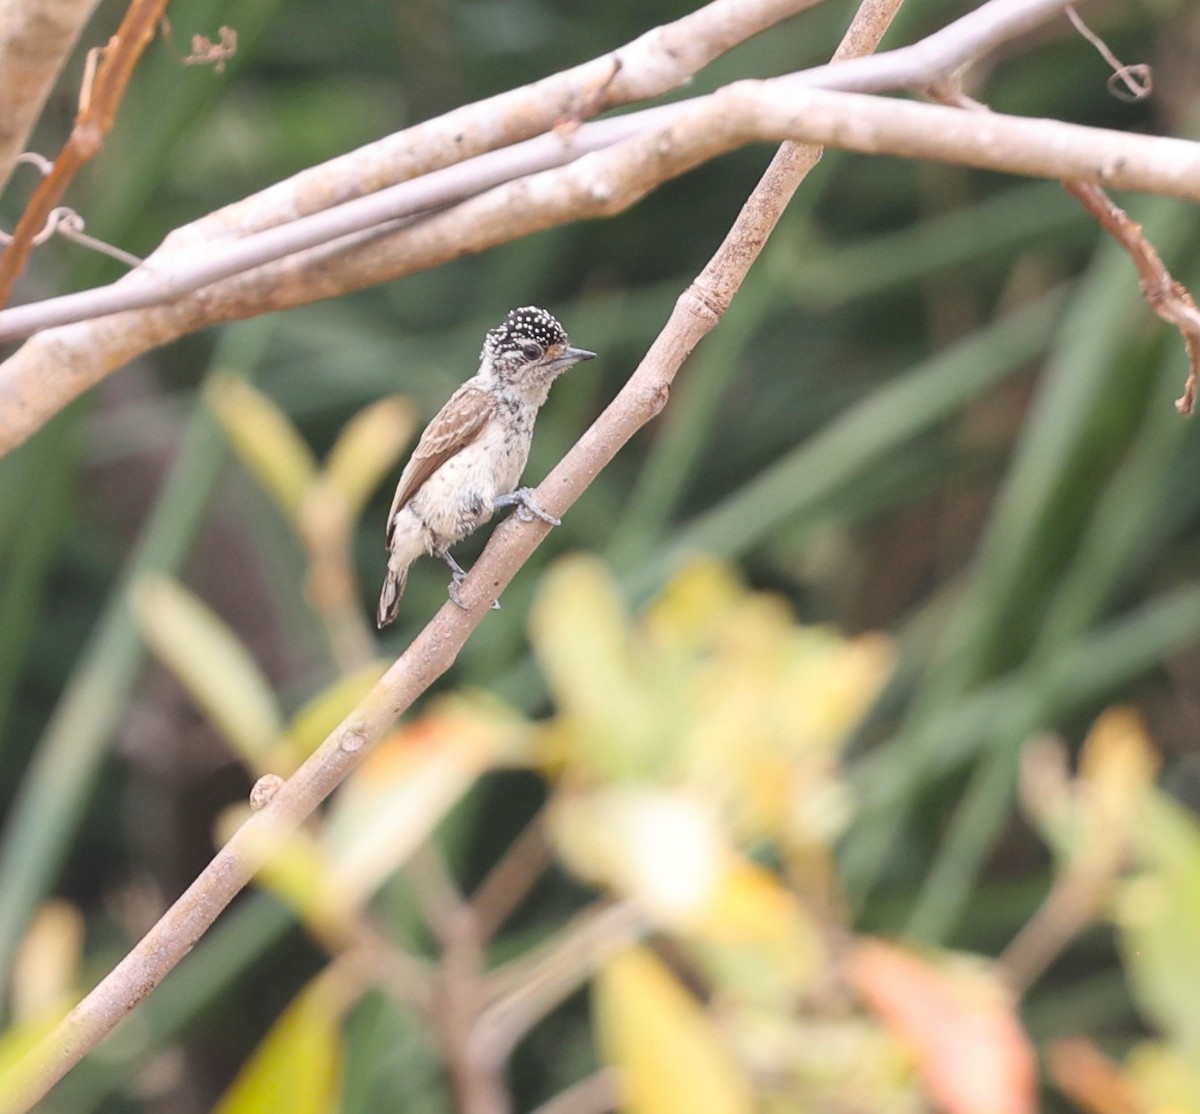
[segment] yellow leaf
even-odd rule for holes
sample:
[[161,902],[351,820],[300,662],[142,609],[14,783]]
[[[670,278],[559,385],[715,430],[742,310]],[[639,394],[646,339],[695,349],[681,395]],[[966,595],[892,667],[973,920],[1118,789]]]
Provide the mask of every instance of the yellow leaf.
[[538,661],[547,678],[559,712],[569,723],[569,731],[558,734],[557,741],[568,750],[560,756],[601,778],[623,777],[657,768],[663,755],[671,754],[679,721],[674,706],[665,699],[664,663],[644,661],[616,585],[605,565],[597,559],[577,555],[558,562],[544,579],[531,614],[530,633]]
[[250,769],[257,771],[268,750],[282,734],[282,719],[269,685],[248,651],[226,624],[197,597],[175,581],[161,574],[146,574],[133,587],[133,609],[143,637],[199,706],[222,732]]
[[341,1014],[345,1005],[345,994],[330,977],[336,970],[329,969],[306,987],[271,1028],[214,1109],[214,1114],[262,1114],[274,1111],[286,1111],[290,1114],[333,1114],[338,1110],[343,1060],[340,1029]]
[[12,1014],[16,1021],[25,1022],[56,1015],[74,999],[83,947],[84,925],[80,911],[67,901],[55,900],[43,904],[38,911],[18,951],[11,973]]
[[359,412],[344,426],[326,460],[322,479],[330,484],[341,496],[347,509],[350,521],[357,520],[366,502],[386,475],[397,463],[401,452],[412,435],[416,422],[415,408],[408,399],[396,395],[378,401]]
[[235,376],[221,375],[211,379],[206,389],[206,397],[240,459],[260,484],[275,500],[293,523],[297,523],[301,503],[317,472],[315,457],[286,414],[265,394]]
[[609,960],[595,980],[595,1006],[598,1036],[603,1060],[621,1072],[622,1108],[630,1114],[749,1114],[755,1108],[750,1086],[742,1071],[725,1046],[709,1016],[656,957],[645,948],[632,948]]
[[786,1011],[809,987],[823,967],[823,949],[820,930],[796,898],[775,875],[747,859],[730,854],[714,894],[683,940],[696,955],[713,983],[726,995]]
[[1137,838],[1157,772],[1159,760],[1139,714],[1132,709],[1118,707],[1106,711],[1095,723],[1081,748],[1077,776],[1071,776],[1065,747],[1055,739],[1034,738],[1023,750],[1021,769],[1021,797],[1024,808],[1054,852],[1059,872],[1089,875],[1097,886],[1101,878],[1116,874]]
[[1100,824],[1111,831],[1114,827],[1122,834],[1129,831],[1139,804],[1144,800],[1145,793],[1154,783],[1160,763],[1144,722],[1136,710],[1126,707],[1108,709],[1095,723],[1080,752],[1080,776],[1088,787]]
[[1125,1059],[1122,1076],[1127,1088],[1133,1088],[1137,1099],[1143,1100],[1136,1106],[1130,1105],[1125,1109],[1153,1111],[1157,1114],[1200,1114],[1200,1068],[1193,1053],[1185,1046],[1158,1041],[1144,1041],[1134,1046]]
[[644,623],[647,632],[657,645],[700,648],[711,644],[716,629],[726,621],[730,613],[744,602],[748,594],[729,564],[713,558],[699,558],[690,562],[667,584],[662,593],[647,610]]

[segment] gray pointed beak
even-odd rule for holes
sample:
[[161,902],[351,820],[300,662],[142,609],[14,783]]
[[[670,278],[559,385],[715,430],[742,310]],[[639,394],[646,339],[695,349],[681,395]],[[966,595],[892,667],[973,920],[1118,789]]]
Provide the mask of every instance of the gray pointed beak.
[[573,347],[568,347],[565,353],[552,361],[549,365],[553,370],[564,370],[580,362],[592,359],[596,356],[595,352]]

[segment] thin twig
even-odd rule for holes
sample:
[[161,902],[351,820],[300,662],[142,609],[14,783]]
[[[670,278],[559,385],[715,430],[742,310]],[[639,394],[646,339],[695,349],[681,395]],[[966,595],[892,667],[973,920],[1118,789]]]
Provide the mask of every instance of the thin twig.
[[1093,923],[1105,897],[1110,890],[1116,867],[1106,863],[1099,869],[1065,874],[1056,882],[1046,899],[1005,948],[997,963],[1007,986],[1021,997],[1076,937]]
[[484,997],[484,947],[470,908],[460,902],[454,914],[438,927],[444,948],[433,1009],[433,1019],[455,1099],[455,1109],[463,1114],[508,1114],[512,1104],[503,1080],[502,1059],[481,1048],[474,1035]]
[[1108,82],[1109,91],[1122,100],[1139,101],[1151,95],[1153,88],[1152,72],[1150,66],[1143,64],[1126,65],[1119,60],[1105,41],[1088,26],[1071,5],[1065,9],[1068,18],[1077,32],[1092,45],[1113,70]]
[[406,876],[422,916],[444,948],[449,948],[464,936],[463,925],[470,919],[468,906],[446,862],[441,849],[435,842],[425,841],[415,849],[406,865]]
[[583,913],[549,943],[497,970],[489,979],[488,992],[493,1001],[480,1013],[472,1038],[480,1056],[490,1061],[502,1062],[527,1031],[585,983],[600,963],[647,932],[644,919],[630,902],[614,904],[603,903]]
[[1064,188],[1084,205],[1107,233],[1127,252],[1138,271],[1140,289],[1151,309],[1161,318],[1178,329],[1183,336],[1189,359],[1189,370],[1183,393],[1174,405],[1181,415],[1190,416],[1194,409],[1200,372],[1200,310],[1188,289],[1172,277],[1155,248],[1145,237],[1141,225],[1133,221],[1123,209],[1116,205],[1102,188],[1092,183],[1072,180],[1062,182]]
[[152,37],[168,0],[132,0],[116,33],[105,47],[88,94],[84,97],[71,134],[56,160],[51,172],[38,187],[17,224],[10,241],[0,258],[0,306],[5,305],[34,245],[34,238],[42,230],[51,212],[59,203],[76,174],[100,149],[112,125],[134,68]]
[[617,1109],[619,1098],[619,1081],[613,1069],[602,1069],[576,1083],[535,1109],[531,1114],[600,1114]]
[[507,848],[472,896],[471,903],[474,919],[482,939],[489,939],[521,903],[552,862],[552,856],[544,831],[544,813],[539,811]]

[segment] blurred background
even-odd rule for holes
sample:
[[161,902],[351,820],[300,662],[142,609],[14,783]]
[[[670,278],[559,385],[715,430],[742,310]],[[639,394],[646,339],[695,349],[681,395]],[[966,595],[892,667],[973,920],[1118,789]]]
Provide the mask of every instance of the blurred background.
[[[845,782],[857,804],[836,845],[838,891],[855,929],[995,956],[1029,920],[1048,892],[1054,857],[1018,807],[1018,758],[1028,738],[1057,733],[1074,749],[1107,706],[1136,705],[1162,757],[1161,788],[1191,809],[1199,800],[1200,434],[1172,408],[1187,371],[1182,340],[1141,301],[1133,267],[1058,184],[830,151],[802,188],[726,317],[683,369],[666,413],[627,447],[540,547],[435,691],[484,688],[535,720],[551,706],[527,639],[528,616],[547,568],[577,550],[603,558],[630,609],[642,608],[692,555],[729,559],[746,585],[784,598],[800,622],[892,638],[896,670],[846,746]],[[286,719],[340,679],[398,655],[445,599],[446,569],[431,559],[416,566],[398,624],[366,647],[313,604],[312,546],[285,510],[292,473],[239,455],[228,376],[236,373],[288,419],[314,461],[323,461],[354,417],[385,396],[403,396],[348,531],[352,596],[369,622],[384,565],[383,518],[411,435],[474,370],[482,337],[513,305],[545,305],[596,358],[560,382],[541,417],[525,482],[537,483],[615,394],[725,232],[771,155],[753,147],[699,169],[614,219],[552,230],[434,271],[329,302],[188,337],[119,371],[0,466],[0,969],[9,981],[36,909],[61,899],[82,987],[96,980],[209,861],[218,816],[245,797],[255,776],[188,687],[146,647],[155,630],[130,607],[130,585],[151,569],[184,584],[241,640]],[[569,4],[545,0],[456,0],[452,3],[176,0],[170,11],[176,41],[234,26],[241,48],[222,73],[183,65],[161,39],[146,52],[105,148],[68,197],[94,235],[144,256],[174,227],[323,160],[415,122],[593,57],[691,9],[689,5]],[[326,954],[285,905],[259,891],[246,896],[134,1021],[55,1092],[47,1111],[207,1111]],[[1200,12],[1183,0],[1088,5],[1085,14],[1122,60],[1153,66],[1154,96],[1132,105],[1108,93],[1108,65],[1060,19],[972,72],[969,90],[996,110],[1161,134],[1194,135],[1200,98]],[[1119,1058],[1157,1017],[1129,986],[1113,926],[1098,922],[1055,960],[1025,997],[1022,1017],[1035,1042],[1083,1031]],[[390,1014],[381,1050],[377,1002],[353,1013],[343,1036],[362,1086],[343,1092],[343,1110],[372,1110],[386,1093],[405,1111],[450,1109],[436,1058],[411,1023]],[[513,769],[478,777],[439,826],[440,846],[459,885],[474,887],[547,798],[544,779]],[[817,64],[831,54],[854,6],[832,0],[716,61],[687,92]],[[582,990],[519,1045],[510,1076],[516,1109],[532,1109],[595,1064]],[[1200,284],[1200,216],[1183,202],[1121,197],[1182,282]],[[18,293],[26,301],[115,279],[120,265],[67,243],[41,247]],[[552,866],[516,917],[514,931],[538,935],[589,899],[584,882]],[[70,130],[81,72],[81,50],[42,120],[33,148],[52,155]],[[884,45],[903,45],[970,7],[944,0],[908,0]],[[20,168],[0,204],[0,223],[11,230],[32,182]],[[86,45],[104,43],[124,9],[104,2],[84,35]],[[457,550],[467,566],[486,541],[486,530]]]

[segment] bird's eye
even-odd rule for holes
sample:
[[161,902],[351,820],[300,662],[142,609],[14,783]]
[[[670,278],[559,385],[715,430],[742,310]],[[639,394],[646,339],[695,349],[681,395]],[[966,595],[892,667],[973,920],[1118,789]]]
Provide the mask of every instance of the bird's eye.
[[538,344],[530,342],[523,345],[522,350],[523,355],[529,360],[537,360],[542,354],[542,349]]

